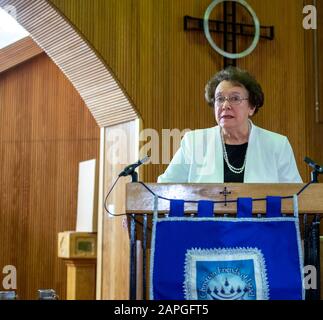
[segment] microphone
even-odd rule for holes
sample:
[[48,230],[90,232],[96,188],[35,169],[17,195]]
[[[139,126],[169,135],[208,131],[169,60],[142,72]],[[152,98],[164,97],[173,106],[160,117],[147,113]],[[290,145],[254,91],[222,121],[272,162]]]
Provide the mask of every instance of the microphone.
[[135,169],[139,166],[148,161],[150,157],[148,156],[146,156],[142,159],[137,161],[136,163],[129,165],[126,167],[124,169],[119,175],[119,177],[123,176],[127,176],[133,174]]
[[307,157],[305,157],[304,160],[306,163],[316,171],[319,173],[323,173],[323,167],[322,167],[317,164],[311,159]]

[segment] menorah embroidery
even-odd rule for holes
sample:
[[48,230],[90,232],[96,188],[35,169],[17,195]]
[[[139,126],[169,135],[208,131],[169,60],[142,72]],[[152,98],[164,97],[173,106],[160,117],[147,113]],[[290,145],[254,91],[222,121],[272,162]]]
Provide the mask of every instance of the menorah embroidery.
[[213,300],[242,300],[243,298],[250,290],[247,285],[241,288],[240,284],[236,287],[229,282],[227,278],[226,278],[224,283],[220,288],[216,286],[212,289],[208,286],[207,293]]

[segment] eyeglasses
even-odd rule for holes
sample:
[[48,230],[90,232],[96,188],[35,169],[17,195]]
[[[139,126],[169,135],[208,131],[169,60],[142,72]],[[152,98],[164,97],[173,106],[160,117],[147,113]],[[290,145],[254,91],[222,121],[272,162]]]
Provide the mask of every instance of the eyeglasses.
[[221,107],[225,102],[226,101],[228,101],[231,106],[236,106],[240,104],[244,100],[248,100],[248,98],[243,98],[237,95],[233,95],[233,96],[226,97],[222,96],[219,96],[215,98],[215,104],[217,107]]

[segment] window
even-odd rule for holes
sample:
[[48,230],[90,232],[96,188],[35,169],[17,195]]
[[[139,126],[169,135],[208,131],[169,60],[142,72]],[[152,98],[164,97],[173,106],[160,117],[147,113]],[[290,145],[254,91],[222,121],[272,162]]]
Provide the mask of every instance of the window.
[[0,8],[0,49],[5,47],[29,35],[29,33],[20,25],[18,23],[13,17],[4,10]]

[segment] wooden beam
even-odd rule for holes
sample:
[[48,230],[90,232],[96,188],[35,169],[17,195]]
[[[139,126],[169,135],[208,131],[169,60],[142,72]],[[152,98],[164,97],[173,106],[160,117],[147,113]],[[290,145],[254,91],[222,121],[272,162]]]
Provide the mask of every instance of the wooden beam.
[[[205,200],[224,201],[224,196],[219,192],[223,192],[225,186],[230,193],[227,197],[227,201],[235,200],[239,197],[243,197],[264,198],[269,195],[274,196],[287,196],[295,194],[302,189],[305,184],[241,184],[237,183],[217,184],[162,184],[150,183],[146,185],[155,193],[166,198],[190,200]],[[128,183],[126,192],[127,194],[126,213],[152,213],[153,209],[154,197],[144,186],[139,183]],[[298,199],[299,213],[323,213],[323,189],[322,184],[312,184],[299,195]],[[227,203],[227,207],[223,203],[214,205],[214,213],[221,213],[236,214],[236,203]],[[253,213],[266,213],[266,201],[253,201]],[[293,199],[287,199],[282,201],[282,213],[293,213]],[[158,212],[166,212],[169,210],[169,201],[161,199],[158,200]],[[197,203],[185,203],[185,213],[196,212]]]
[[26,37],[4,48],[0,49],[0,73],[1,73],[26,61],[44,52],[32,39],[31,37]]

